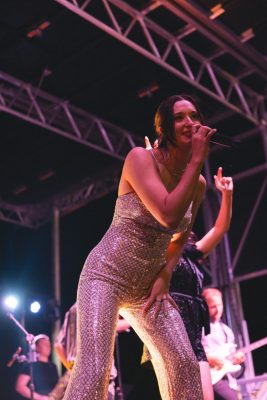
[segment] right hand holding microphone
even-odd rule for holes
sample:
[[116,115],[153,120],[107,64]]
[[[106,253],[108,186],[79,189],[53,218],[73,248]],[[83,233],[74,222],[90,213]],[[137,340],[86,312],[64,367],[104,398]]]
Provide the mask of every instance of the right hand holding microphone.
[[217,130],[200,124],[195,124],[192,129],[192,159],[198,162],[204,162],[208,156],[210,139],[214,134]]

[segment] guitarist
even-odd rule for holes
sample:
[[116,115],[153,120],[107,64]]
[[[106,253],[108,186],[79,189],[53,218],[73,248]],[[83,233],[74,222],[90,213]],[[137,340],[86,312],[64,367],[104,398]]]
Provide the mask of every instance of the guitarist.
[[[203,290],[202,295],[208,306],[210,318],[210,334],[203,336],[202,343],[204,347],[211,370],[211,372],[222,371],[225,364],[225,358],[231,354],[230,360],[233,365],[238,365],[244,362],[244,355],[241,351],[236,352],[235,349],[236,346],[233,331],[225,324],[221,320],[223,312],[223,304],[222,293],[220,290],[213,288],[209,288]],[[220,380],[213,385],[215,397],[215,400],[238,400],[237,389],[236,379],[229,373],[227,373],[222,376]],[[222,350],[222,348],[228,348],[229,352],[226,354],[219,354]]]

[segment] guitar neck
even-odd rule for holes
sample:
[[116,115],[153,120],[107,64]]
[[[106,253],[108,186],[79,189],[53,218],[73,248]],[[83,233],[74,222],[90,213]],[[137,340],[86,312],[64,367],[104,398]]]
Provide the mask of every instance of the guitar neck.
[[252,351],[267,344],[267,337],[264,338],[259,340],[249,345],[239,349],[239,351],[240,351],[246,354],[247,353]]

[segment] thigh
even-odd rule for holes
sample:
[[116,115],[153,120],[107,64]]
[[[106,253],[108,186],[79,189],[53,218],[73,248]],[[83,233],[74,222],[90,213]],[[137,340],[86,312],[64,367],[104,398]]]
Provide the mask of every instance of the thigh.
[[225,378],[214,385],[213,388],[214,388],[215,400],[236,400],[238,399],[237,392],[229,387],[228,381]]
[[145,301],[136,305],[119,311],[131,325],[148,348],[152,357],[152,361],[157,377],[162,398],[167,400],[172,399],[186,400],[190,398],[190,400],[202,400],[202,393],[199,366],[191,346],[181,318],[178,311],[169,303],[167,317],[161,311],[156,319],[155,316],[155,305],[153,305],[146,317],[142,314]]
[[141,339],[147,346],[151,355],[152,359],[157,357],[159,351],[168,353],[168,356],[170,356],[169,352],[178,348],[178,352],[176,351],[174,356],[181,357],[190,355],[191,358],[195,360],[191,345],[182,320],[178,311],[169,303],[166,317],[162,311],[161,311],[156,319],[155,314],[155,303],[150,309],[146,316],[144,316],[143,311],[145,300],[137,304],[120,309],[120,314],[130,323]]
[[77,300],[77,339],[78,345],[76,362],[78,360],[85,365],[94,363],[96,369],[102,369],[102,365],[108,365],[110,369],[112,364],[117,321],[118,320],[119,300],[115,291],[111,284],[98,280],[89,280],[79,284]]

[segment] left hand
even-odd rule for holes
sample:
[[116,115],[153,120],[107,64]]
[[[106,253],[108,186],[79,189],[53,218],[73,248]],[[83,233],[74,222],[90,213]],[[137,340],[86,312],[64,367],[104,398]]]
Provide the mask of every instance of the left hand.
[[232,192],[233,190],[233,182],[231,177],[223,177],[222,174],[222,167],[219,167],[217,173],[218,174],[214,176],[215,184],[216,188],[222,192]]
[[[149,136],[145,136],[145,144],[146,150],[151,150],[152,148],[150,141],[148,137]],[[153,145],[154,150],[155,149],[158,148],[158,139],[156,139]]]
[[233,355],[232,360],[233,364],[240,364],[244,362],[245,358],[244,353],[240,351],[237,352]]
[[171,297],[169,293],[170,274],[169,274],[164,267],[160,272],[155,280],[152,285],[148,299],[146,303],[143,312],[145,316],[154,302],[156,302],[155,313],[155,318],[157,318],[161,310],[162,310],[165,316],[167,316],[167,302],[169,302],[178,310],[177,305]]

